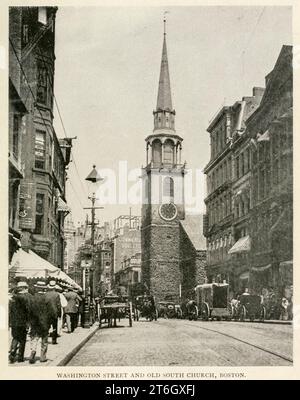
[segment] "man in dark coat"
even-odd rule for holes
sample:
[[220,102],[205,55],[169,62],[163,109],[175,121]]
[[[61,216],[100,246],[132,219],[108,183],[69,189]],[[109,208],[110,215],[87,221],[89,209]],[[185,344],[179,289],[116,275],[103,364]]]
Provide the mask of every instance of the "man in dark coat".
[[64,294],[66,299],[68,303],[64,310],[65,314],[66,314],[66,318],[68,333],[70,333],[74,331],[76,327],[77,317],[77,315],[81,298],[72,288],[68,288],[68,292]]
[[26,343],[27,331],[30,321],[32,299],[32,295],[28,293],[28,286],[26,282],[18,282],[16,287],[15,292],[10,302],[9,307],[9,323],[11,327],[12,339],[10,351],[9,359],[11,363],[15,362],[16,355],[18,362],[23,362]]
[[61,316],[61,306],[59,293],[56,290],[56,281],[53,280],[49,282],[48,286],[48,290],[45,295],[45,299],[46,301],[49,319],[50,327],[51,325],[53,329],[52,336],[52,344],[57,344],[57,337],[58,333],[57,330],[58,320]]
[[29,361],[32,365],[35,361],[35,359],[38,341],[41,339],[41,349],[40,362],[46,362],[47,360],[46,356],[47,352],[48,344],[48,334],[50,326],[49,311],[49,306],[47,305],[45,296],[46,286],[45,282],[41,281],[35,285],[37,292],[33,297],[32,305],[31,324],[31,330],[30,334],[31,340],[31,353]]

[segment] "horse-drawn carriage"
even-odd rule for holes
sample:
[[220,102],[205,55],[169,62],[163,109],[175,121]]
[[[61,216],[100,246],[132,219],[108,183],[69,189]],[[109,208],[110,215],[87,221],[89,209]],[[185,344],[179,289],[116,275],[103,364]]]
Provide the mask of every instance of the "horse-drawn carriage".
[[159,317],[168,318],[182,318],[182,310],[179,304],[175,302],[166,300],[164,301],[160,301],[157,306],[158,310],[158,315]]
[[107,323],[107,327],[117,326],[117,319],[120,321],[121,318],[129,318],[129,326],[132,327],[132,304],[129,300],[127,296],[111,295],[107,295],[100,300],[99,305],[99,328],[102,328],[103,323]]
[[240,321],[244,321],[248,318],[251,322],[256,319],[260,320],[262,322],[265,320],[266,316],[266,309],[264,305],[263,304],[261,296],[257,295],[244,294],[239,297],[238,313],[238,317]]
[[156,321],[158,317],[158,311],[156,307],[154,298],[150,295],[142,295],[135,297],[133,304],[133,316],[135,321],[139,321],[140,318],[146,318],[146,320],[150,320],[150,321],[154,320]]
[[199,311],[198,315],[202,320],[217,319],[217,320],[226,319],[226,320],[231,319],[231,309],[229,303],[229,285],[226,283],[205,283],[207,284],[198,285],[195,289],[196,301]]

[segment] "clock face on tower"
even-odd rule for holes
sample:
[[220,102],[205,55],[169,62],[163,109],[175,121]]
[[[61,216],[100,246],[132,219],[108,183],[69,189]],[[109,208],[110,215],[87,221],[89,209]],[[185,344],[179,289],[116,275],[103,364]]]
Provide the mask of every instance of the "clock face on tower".
[[177,214],[177,207],[172,203],[164,203],[166,204],[162,204],[159,208],[159,213],[161,218],[167,221],[170,221],[176,218]]

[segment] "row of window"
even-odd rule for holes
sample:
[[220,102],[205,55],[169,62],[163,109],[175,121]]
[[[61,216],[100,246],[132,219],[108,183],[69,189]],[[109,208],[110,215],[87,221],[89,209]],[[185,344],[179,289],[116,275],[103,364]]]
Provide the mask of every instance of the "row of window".
[[229,234],[209,242],[207,248],[208,251],[213,251],[218,250],[223,248],[227,248],[233,244],[232,236],[233,235]]
[[227,120],[224,120],[220,125],[218,129],[219,130],[214,131],[211,136],[211,158],[215,158],[225,147],[227,143],[226,121]]
[[246,174],[250,169],[250,150],[248,149],[246,149],[238,155],[237,156],[235,159],[235,179],[238,179]]
[[207,186],[208,193],[210,193],[226,182],[231,179],[231,158],[227,158],[229,159],[226,159],[216,168],[208,175],[207,180]]
[[[62,188],[64,185],[64,167],[63,162],[61,158],[58,154],[54,154],[54,145],[53,140],[50,136],[46,136],[46,132],[42,130],[36,130],[35,135],[35,149],[34,147],[35,155],[35,168],[52,171],[53,170]],[[48,165],[46,164],[47,160],[48,156]],[[46,137],[49,139],[46,142]]]
[[175,161],[175,154],[176,148],[172,140],[166,140],[163,145],[160,140],[154,140],[152,144],[152,160],[154,164],[159,165],[162,163],[169,164],[173,165]]
[[239,197],[239,198],[235,200],[234,210],[234,214],[235,218],[239,218],[244,216],[248,214],[250,210],[250,199],[247,195],[247,197]]
[[210,204],[209,205],[207,211],[208,212],[209,224],[211,226],[214,224],[219,222],[231,214],[232,210],[232,199],[231,194],[225,194],[214,201]]

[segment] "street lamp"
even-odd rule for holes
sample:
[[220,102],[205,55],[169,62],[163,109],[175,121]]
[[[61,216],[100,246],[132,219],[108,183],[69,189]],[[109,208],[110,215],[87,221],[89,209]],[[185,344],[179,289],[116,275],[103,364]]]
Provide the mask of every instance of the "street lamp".
[[[96,196],[94,191],[88,198],[92,203],[92,207],[85,207],[84,209],[91,209],[91,251],[92,255],[91,266],[89,270],[90,296],[90,305],[93,309],[94,286],[94,273],[95,267],[94,263],[95,243],[95,209],[103,209],[103,207],[95,207]],[[87,177],[86,180],[94,184],[98,182],[103,181],[103,178],[99,175],[94,164],[92,170]],[[92,317],[90,314],[90,320],[92,323]],[[87,295],[86,297],[88,302]]]

